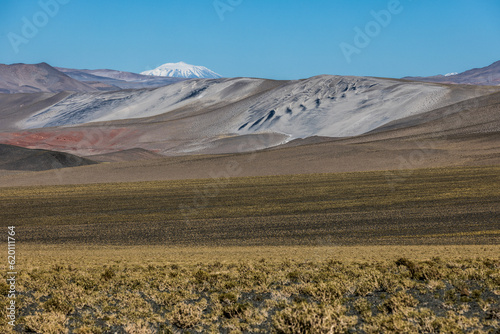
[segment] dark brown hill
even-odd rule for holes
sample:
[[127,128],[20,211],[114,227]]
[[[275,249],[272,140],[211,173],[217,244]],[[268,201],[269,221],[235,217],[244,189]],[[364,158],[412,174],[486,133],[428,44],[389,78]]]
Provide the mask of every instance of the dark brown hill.
[[0,169],[7,170],[32,171],[41,171],[61,168],[83,166],[96,164],[98,163],[87,158],[83,158],[70,154],[61,152],[45,150],[30,149],[9,145],[0,144]]

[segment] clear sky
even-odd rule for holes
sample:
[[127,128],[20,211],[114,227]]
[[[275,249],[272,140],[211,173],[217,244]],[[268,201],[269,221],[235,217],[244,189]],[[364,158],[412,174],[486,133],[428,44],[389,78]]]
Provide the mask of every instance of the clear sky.
[[54,66],[91,69],[106,68],[136,72],[152,69],[164,63],[181,61],[207,67],[226,77],[243,76],[282,79],[297,79],[323,74],[359,75],[389,77],[400,77],[408,75],[429,75],[459,72],[475,67],[482,67],[500,59],[500,0],[494,0],[272,0],[35,0],[0,0],[0,63],[31,63],[46,62]]

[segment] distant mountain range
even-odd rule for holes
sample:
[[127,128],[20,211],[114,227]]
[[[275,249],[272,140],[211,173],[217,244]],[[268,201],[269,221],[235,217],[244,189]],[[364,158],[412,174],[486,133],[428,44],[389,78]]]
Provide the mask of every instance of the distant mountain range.
[[[0,93],[46,93],[73,92],[83,93],[109,91],[116,91],[127,89],[155,88],[170,85],[184,80],[206,78],[221,78],[220,75],[202,66],[189,65],[183,62],[164,64],[153,70],[144,72],[140,74],[107,69],[100,69],[94,70],[53,67],[46,63],[32,64],[16,64],[8,65],[0,64]],[[473,69],[460,73],[452,73],[427,77],[405,77],[406,80],[453,84],[489,85],[496,86],[500,85],[500,60],[486,67]]]
[[79,93],[103,91],[115,91],[126,89],[154,88],[168,85],[192,78],[221,78],[218,74],[203,67],[190,65],[181,62],[176,64],[166,64],[152,71],[151,75],[146,75],[107,69],[100,69],[94,70],[53,67],[46,63],[32,64],[16,64],[8,65],[0,64],[0,93],[53,93],[66,91]]
[[61,68],[55,68],[70,77],[91,86],[97,90],[106,91],[125,89],[130,89],[151,88],[163,86],[178,82],[184,80],[184,78],[168,77],[149,76],[133,73],[106,69],[90,70],[82,69],[84,70]]
[[438,75],[426,77],[404,77],[403,79],[418,81],[431,82],[455,84],[487,85],[496,86],[500,85],[500,60],[490,65],[482,68],[476,68],[460,73],[451,73],[443,75]]
[[209,78],[213,79],[217,78],[221,78],[222,76],[212,71],[207,68],[202,66],[198,66],[187,64],[183,62],[176,63],[168,63],[160,66],[153,70],[141,72],[142,75],[156,76],[169,77],[192,78]]
[[[394,157],[404,154],[411,156],[416,148],[408,147],[407,154],[400,150],[401,143],[429,136],[475,138],[480,134],[490,144],[470,144],[468,152],[458,152],[447,161],[454,164],[479,158],[485,164],[499,160],[498,147],[500,86],[452,85],[383,78],[322,75],[300,80],[276,80],[249,78],[196,79],[151,76],[111,70],[82,70],[58,68],[42,63],[34,65],[16,64],[0,66],[0,88],[5,94],[0,93],[0,144],[6,144],[0,151],[0,170],[38,170],[92,163],[96,161],[131,161],[157,159],[161,156],[178,156],[212,154],[237,154],[287,145],[319,145],[318,158],[330,157],[332,164],[338,163],[340,156],[349,156],[355,151],[362,157],[359,166],[365,166],[365,153],[370,152],[373,143],[386,138],[401,138],[394,141],[395,154],[382,157],[373,167],[378,169],[399,168],[393,164],[388,166],[387,161],[401,161]],[[498,62],[483,69],[477,69],[442,78],[476,78],[475,82],[493,82],[498,72]],[[369,136],[374,140],[366,141],[368,147],[336,146],[335,140],[363,140]],[[89,157],[90,161],[79,160],[67,155],[57,155],[54,151]],[[324,137],[332,142],[333,151],[323,146]],[[47,150],[43,152],[16,149],[11,146]],[[225,170],[224,165],[212,165],[211,170]],[[440,150],[433,147],[424,154],[433,154]],[[310,161],[305,148],[301,160]],[[265,168],[273,165],[274,158],[265,163]],[[454,142],[452,147],[465,147],[462,143]],[[162,172],[169,173],[170,168],[159,168]],[[374,154],[386,149],[380,146]],[[322,167],[315,172],[327,172]],[[323,159],[317,163],[325,166]],[[478,152],[476,158],[469,156]],[[487,80],[480,80],[486,74]]]
[[273,147],[296,139],[316,136],[331,137],[350,137],[364,134],[403,118],[421,114],[497,91],[496,87],[482,86],[473,88],[427,83],[406,82],[395,79],[323,75],[301,80],[282,81],[251,78],[226,78],[214,80],[199,79],[187,80],[155,89],[124,90],[108,92],[15,94],[0,94],[0,143],[25,147],[60,151],[83,156],[99,155],[137,148],[164,155],[205,154],[222,154]]
[[35,64],[36,65],[22,64],[4,65],[0,63],[0,93],[26,93],[49,92],[74,91],[75,92],[89,92],[97,90],[86,83],[74,79],[59,71],[53,67],[45,63]]

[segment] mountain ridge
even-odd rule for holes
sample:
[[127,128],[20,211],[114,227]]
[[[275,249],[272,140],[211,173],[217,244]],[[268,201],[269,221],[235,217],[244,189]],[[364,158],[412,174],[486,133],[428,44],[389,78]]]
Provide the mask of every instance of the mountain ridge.
[[[325,75],[302,80],[281,81],[245,78],[215,79],[194,79],[155,89],[125,90],[114,92],[81,93],[58,97],[51,105],[44,104],[42,108],[23,113],[23,117],[9,115],[9,108],[0,111],[0,118],[5,119],[0,130],[0,142],[21,146],[60,150],[80,155],[104,154],[125,149],[140,148],[166,155],[181,155],[201,153],[213,154],[240,152],[271,147],[282,144],[294,139],[314,136],[335,137],[357,136],[399,119],[420,114],[496,91],[500,88],[483,86],[446,85],[364,77],[330,76]],[[0,103],[12,103],[15,107],[17,99],[10,101],[0,95]]]
[[183,78],[166,77],[154,76],[148,76],[130,72],[107,69],[98,69],[94,70],[62,68],[57,67],[57,69],[74,79],[87,83],[97,82],[109,85],[115,87],[115,89],[100,89],[103,90],[138,89],[147,88],[155,88],[175,83],[186,79]]
[[403,78],[403,79],[415,81],[431,82],[455,84],[484,85],[500,86],[500,61],[497,61],[484,67],[470,69],[460,73],[450,73],[443,75],[438,75],[426,77],[416,77],[408,76]]
[[37,64],[29,64],[19,63],[8,65],[0,64],[0,93],[35,93],[48,92],[52,93],[64,91],[79,92],[89,92],[96,91],[96,89],[84,83],[74,79],[59,71],[47,63],[42,62]]

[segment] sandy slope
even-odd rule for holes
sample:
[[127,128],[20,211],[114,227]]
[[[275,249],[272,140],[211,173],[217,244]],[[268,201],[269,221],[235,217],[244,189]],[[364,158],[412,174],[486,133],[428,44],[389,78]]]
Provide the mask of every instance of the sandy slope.
[[[244,78],[209,80],[191,80],[156,89],[133,90],[108,93],[41,95],[13,95],[2,99],[7,102],[0,110],[1,125],[10,130],[13,126],[42,128],[0,132],[0,142],[30,148],[41,148],[95,157],[106,164],[37,173],[19,174],[0,172],[1,186],[17,185],[116,182],[232,176],[276,175],[377,170],[395,170],[390,177],[398,180],[406,169],[460,165],[500,164],[500,93],[498,88],[432,84],[373,78],[322,76],[299,81],[276,81]],[[18,106],[14,113],[9,106]]]
[[[256,79],[194,80],[171,85],[153,90],[127,91],[99,94],[75,94],[49,108],[18,123],[20,129],[75,125],[84,123],[143,118],[161,115],[188,108],[189,112],[181,113],[185,118],[199,115],[200,111],[231,105],[229,116],[214,123],[210,123],[204,134],[253,133],[260,131],[283,133],[295,138],[317,135],[331,136],[335,137],[357,135],[364,133],[390,121],[431,110],[457,100],[449,97],[451,89],[445,86],[416,83],[405,84],[390,80],[367,78],[326,76],[322,76],[298,81],[293,81],[282,84]],[[475,91],[463,91],[462,99],[474,97]],[[263,85],[270,88],[261,95]],[[166,117],[171,120],[179,117]]]
[[[497,91],[494,87],[477,88],[423,83],[410,83],[399,80],[372,78],[329,76],[319,76],[299,81],[279,81],[245,78],[206,80],[191,80],[155,89],[133,90],[103,93],[73,94],[30,115],[25,114],[14,121],[9,119],[9,130],[14,122],[19,131],[0,132],[0,142],[25,147],[57,150],[80,155],[104,154],[134,148],[140,148],[166,155],[229,153],[242,152],[276,146],[297,138],[316,136],[340,137],[360,135],[397,120],[418,115],[465,100]],[[246,145],[248,135],[257,135],[267,139],[253,147]]]
[[[387,173],[389,182],[401,182],[409,175],[406,170],[420,168],[466,165],[500,165],[500,92],[477,100],[455,105],[422,115],[416,119],[409,118],[399,121],[405,126],[399,127],[396,122],[388,129],[356,137],[340,139],[319,137],[289,142],[283,146],[256,152],[216,155],[195,155],[159,158],[158,159],[121,162],[74,168],[57,171],[11,175],[0,177],[0,185],[5,186],[42,184],[71,184],[200,178],[272,175],[380,170],[394,170]],[[255,136],[239,137],[238,148],[259,146],[266,138]]]
[[136,149],[131,149],[114,152],[106,154],[88,156],[87,158],[89,158],[95,161],[104,162],[115,162],[128,161],[145,160],[162,158],[163,156],[150,151],[138,148],[134,148]]
[[0,131],[15,131],[19,129],[17,123],[44,109],[53,105],[69,96],[72,93],[66,92],[62,92],[60,93],[39,93],[25,94],[21,93],[17,94],[0,94]]

